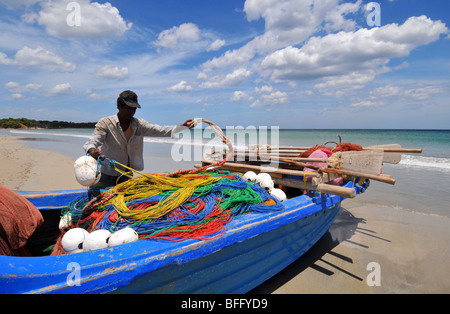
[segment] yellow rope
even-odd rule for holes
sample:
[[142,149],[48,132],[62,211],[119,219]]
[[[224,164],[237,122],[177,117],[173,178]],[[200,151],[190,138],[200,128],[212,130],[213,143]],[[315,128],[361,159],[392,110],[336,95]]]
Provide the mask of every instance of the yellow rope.
[[303,173],[304,188],[305,192],[307,190],[307,186],[306,175],[312,173],[314,173],[314,171],[308,171],[310,172]]
[[[220,179],[219,177],[188,174],[178,177],[170,177],[162,175],[154,175],[146,174],[143,176],[137,177],[117,185],[111,189],[108,193],[115,194],[113,198],[103,204],[104,206],[113,205],[119,215],[128,220],[140,220],[155,219],[163,216],[187,201],[198,187],[205,186],[216,182]],[[127,202],[154,196],[167,191],[172,191],[166,198],[154,205],[141,210],[130,210],[127,206]]]

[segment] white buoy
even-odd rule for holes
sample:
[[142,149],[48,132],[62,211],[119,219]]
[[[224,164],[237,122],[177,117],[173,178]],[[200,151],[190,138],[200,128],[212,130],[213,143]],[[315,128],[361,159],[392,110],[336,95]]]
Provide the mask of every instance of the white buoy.
[[60,218],[59,227],[60,230],[62,230],[70,227],[70,224],[72,220],[72,217],[70,212],[67,212],[65,215]]
[[99,182],[100,178],[100,171],[97,171],[98,166],[97,164],[97,160],[90,156],[82,156],[75,161],[74,167],[76,180],[83,186],[91,186]]
[[133,242],[138,240],[138,236],[137,232],[133,229],[129,227],[120,230],[112,234],[110,238],[109,239],[108,243],[110,247],[127,243]]
[[260,187],[268,192],[270,192],[272,191],[274,187],[274,182],[270,179],[264,178],[260,181],[259,185]]
[[263,179],[268,179],[272,180],[271,176],[267,173],[260,173],[256,176],[255,181],[255,182],[259,184]]
[[100,229],[92,232],[86,237],[86,239],[83,244],[83,251],[86,252],[93,251],[105,248],[109,247],[108,246],[108,241],[111,235],[109,231],[104,229]]
[[66,232],[63,237],[61,241],[61,244],[65,252],[71,254],[83,252],[83,244],[85,240],[89,234],[85,229],[81,228],[73,228]]
[[286,195],[283,190],[282,190],[278,188],[274,188],[270,193],[270,195],[276,198],[280,201],[283,202],[287,199]]
[[256,179],[256,183],[263,189],[264,189],[269,192],[274,188],[274,183],[271,177],[268,173],[261,173],[257,175]]
[[246,172],[243,176],[243,179],[247,181],[255,182],[256,178],[256,173],[252,171],[250,171]]

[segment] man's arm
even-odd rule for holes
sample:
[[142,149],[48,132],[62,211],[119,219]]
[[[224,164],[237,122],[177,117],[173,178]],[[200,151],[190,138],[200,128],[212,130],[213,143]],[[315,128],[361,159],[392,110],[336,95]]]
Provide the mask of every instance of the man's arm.
[[144,131],[144,136],[155,137],[173,137],[174,134],[186,129],[189,129],[193,127],[193,121],[192,119],[186,120],[183,124],[175,126],[161,126],[154,124],[148,122],[142,119],[139,120],[139,121]]
[[101,151],[98,147],[102,146],[105,140],[106,133],[106,125],[104,124],[102,120],[101,120],[96,124],[94,132],[91,136],[89,140],[83,145],[83,147],[87,155],[88,154],[92,156],[92,157],[96,159],[101,155]]

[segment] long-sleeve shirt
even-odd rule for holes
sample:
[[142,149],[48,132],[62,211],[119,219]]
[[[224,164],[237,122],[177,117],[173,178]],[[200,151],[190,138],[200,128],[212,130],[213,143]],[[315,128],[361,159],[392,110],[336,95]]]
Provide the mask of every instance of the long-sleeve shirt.
[[[83,147],[86,152],[91,148],[97,148],[101,150],[103,155],[108,158],[119,162],[125,165],[129,164],[130,167],[140,171],[144,169],[143,150],[144,136],[153,137],[171,137],[177,132],[181,131],[183,127],[177,126],[161,126],[147,122],[143,119],[139,119],[133,118],[130,125],[132,129],[131,135],[128,140],[122,129],[117,115],[101,118],[96,125],[93,134]],[[103,166],[101,171],[107,175],[116,176],[121,175],[112,168]]]

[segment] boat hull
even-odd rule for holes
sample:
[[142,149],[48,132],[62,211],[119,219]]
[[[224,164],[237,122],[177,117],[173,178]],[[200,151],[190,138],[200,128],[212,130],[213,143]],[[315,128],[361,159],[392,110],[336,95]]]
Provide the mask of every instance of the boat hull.
[[[144,240],[96,251],[69,255],[38,257],[18,257],[0,256],[0,293],[244,293],[253,289],[283,269],[301,256],[310,248],[328,231],[339,211],[343,197],[317,193],[315,197],[301,196],[286,201],[284,210],[276,212],[258,213],[250,213],[239,217],[228,224],[226,232],[219,237],[209,240],[188,240],[177,242],[158,240]],[[65,191],[63,192],[43,193],[24,193],[43,211],[56,209],[69,199],[84,191]]]

